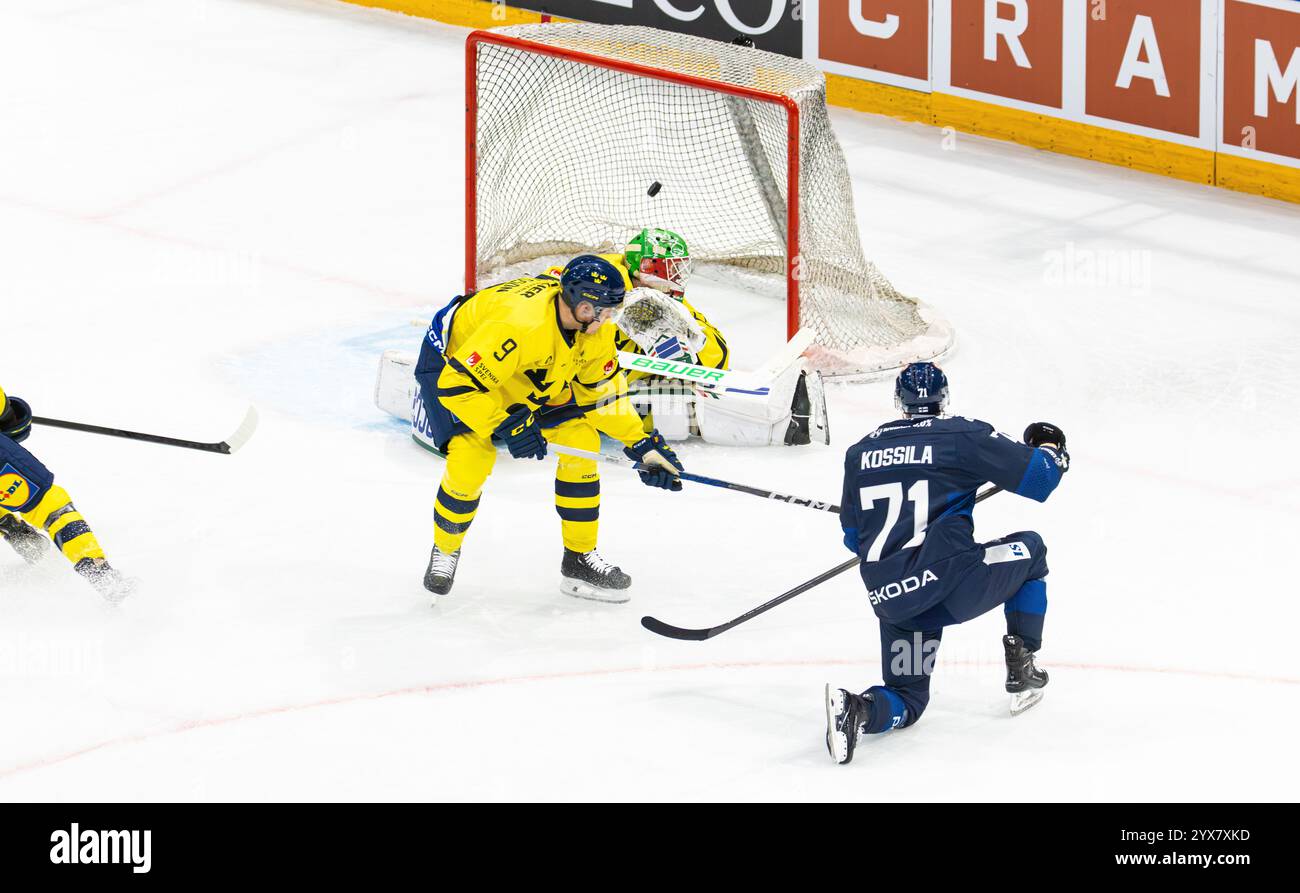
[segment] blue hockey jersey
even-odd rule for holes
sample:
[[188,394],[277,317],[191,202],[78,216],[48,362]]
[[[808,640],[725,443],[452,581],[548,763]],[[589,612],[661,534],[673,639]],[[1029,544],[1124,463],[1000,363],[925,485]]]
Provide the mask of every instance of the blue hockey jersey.
[[964,566],[981,562],[984,549],[974,541],[972,511],[978,488],[988,481],[1041,503],[1060,482],[1061,470],[1051,452],[1022,444],[984,422],[956,416],[904,419],[881,426],[847,451],[840,515],[846,545],[863,559],[860,571],[878,617],[891,621],[908,619],[937,604],[962,577]]

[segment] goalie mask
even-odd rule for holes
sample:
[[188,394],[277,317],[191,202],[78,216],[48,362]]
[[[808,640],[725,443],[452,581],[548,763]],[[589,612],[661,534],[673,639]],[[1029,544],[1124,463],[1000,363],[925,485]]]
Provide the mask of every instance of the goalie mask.
[[625,259],[629,270],[639,283],[667,293],[680,300],[684,295],[686,282],[693,269],[689,248],[681,236],[668,230],[649,228],[643,230],[631,239],[625,250]]

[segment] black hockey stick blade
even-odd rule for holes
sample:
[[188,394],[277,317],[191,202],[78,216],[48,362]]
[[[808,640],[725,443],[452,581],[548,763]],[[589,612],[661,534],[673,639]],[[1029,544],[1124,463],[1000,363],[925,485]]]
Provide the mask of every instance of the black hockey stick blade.
[[[713,627],[698,629],[690,629],[673,626],[650,616],[642,616],[641,625],[650,632],[669,638],[688,641],[703,641],[718,635],[783,603],[860,564],[862,559],[856,557],[826,571],[759,606],[729,621]],[[974,502],[978,503],[1001,491],[1001,487],[995,486],[977,495]]]
[[663,622],[651,616],[642,616],[641,621],[642,626],[651,632],[664,637],[688,641],[701,641],[707,639],[716,634],[717,628],[705,629],[688,629],[674,626]]
[[33,423],[46,426],[165,445],[229,455],[234,453],[247,443],[257,428],[259,419],[256,409],[250,406],[243,421],[233,434],[225,440],[217,442],[201,442],[67,421],[43,417],[33,417]]

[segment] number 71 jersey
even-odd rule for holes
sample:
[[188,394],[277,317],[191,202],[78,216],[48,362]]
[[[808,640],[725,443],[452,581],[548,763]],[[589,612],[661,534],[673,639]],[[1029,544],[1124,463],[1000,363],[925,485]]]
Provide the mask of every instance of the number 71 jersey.
[[1045,500],[1060,480],[1060,472],[1051,454],[1018,442],[984,422],[958,417],[904,419],[881,426],[846,452],[841,517],[846,545],[863,559],[862,577],[871,587],[909,579],[922,570],[979,547],[974,541],[972,512],[978,488],[989,481],[1006,490],[1039,501]]

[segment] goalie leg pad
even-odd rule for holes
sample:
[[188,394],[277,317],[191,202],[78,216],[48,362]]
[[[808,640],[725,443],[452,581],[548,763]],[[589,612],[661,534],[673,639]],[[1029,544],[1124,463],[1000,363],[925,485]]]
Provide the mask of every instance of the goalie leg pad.
[[792,404],[802,369],[802,362],[797,360],[775,376],[766,395],[756,394],[713,393],[698,398],[695,403],[695,414],[701,437],[707,442],[730,445],[763,446],[783,443],[792,417]]
[[668,379],[656,377],[647,377],[637,382],[629,396],[633,406],[643,417],[649,416],[654,423],[646,427],[657,430],[669,442],[686,441],[691,436],[694,397],[693,389],[688,385]]

